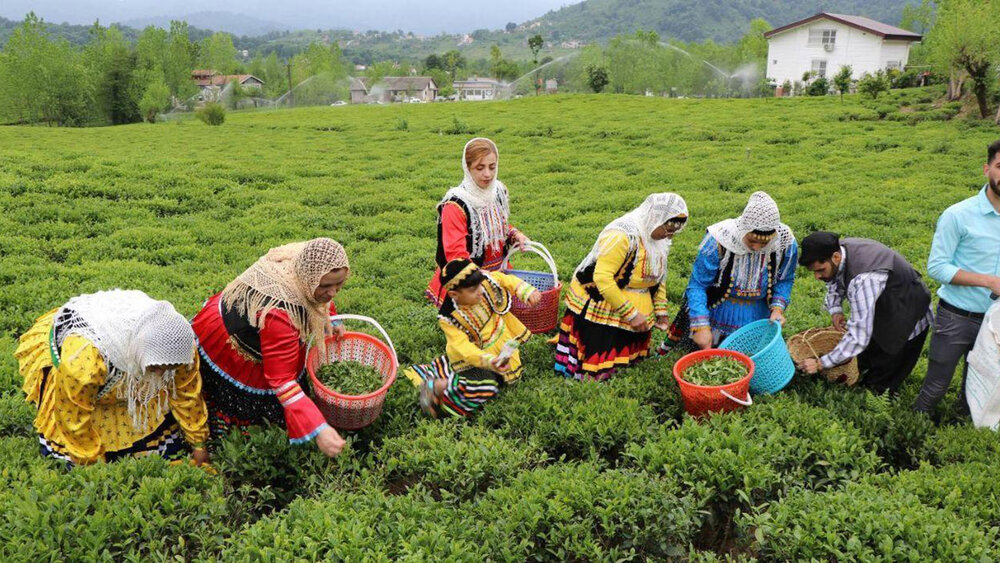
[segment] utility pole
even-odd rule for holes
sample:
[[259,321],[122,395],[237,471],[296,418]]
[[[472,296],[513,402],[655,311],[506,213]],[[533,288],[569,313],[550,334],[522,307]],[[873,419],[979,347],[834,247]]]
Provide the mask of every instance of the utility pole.
[[291,62],[289,61],[286,65],[287,73],[288,87],[288,91],[289,105],[294,107],[294,96],[292,92],[292,85]]

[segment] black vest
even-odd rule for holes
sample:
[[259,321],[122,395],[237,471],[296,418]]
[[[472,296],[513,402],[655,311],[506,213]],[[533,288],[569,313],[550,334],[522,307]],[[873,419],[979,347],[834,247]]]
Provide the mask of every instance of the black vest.
[[[438,205],[437,245],[436,260],[437,267],[443,270],[447,262],[444,249],[443,234],[443,227],[441,219],[441,215],[444,207],[447,203],[455,203],[461,208],[466,217],[466,247],[467,251],[470,255],[469,259],[478,266],[482,267],[485,260],[485,255],[472,255],[473,245],[473,238],[471,218],[471,214],[466,204],[460,199],[455,196]],[[509,240],[504,242],[503,253],[505,254],[509,251],[510,245]]]
[[[222,321],[233,342],[246,354],[258,362],[262,360],[261,342],[259,329],[251,324],[249,318],[237,312],[235,308],[226,307],[222,302],[220,297],[219,303]],[[278,309],[287,309],[287,305],[279,303]]]
[[859,238],[841,239],[841,244],[846,250],[846,262],[844,266],[845,288],[860,274],[875,271],[888,271],[888,280],[886,286],[875,305],[872,341],[888,354],[893,354],[902,349],[920,319],[926,314],[931,301],[931,296],[919,273],[897,252],[876,241]]

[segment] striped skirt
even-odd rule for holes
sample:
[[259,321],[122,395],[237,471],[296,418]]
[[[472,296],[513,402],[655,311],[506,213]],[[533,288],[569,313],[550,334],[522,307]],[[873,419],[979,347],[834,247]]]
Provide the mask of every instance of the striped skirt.
[[413,365],[403,373],[416,385],[442,379],[448,381],[440,399],[439,412],[445,413],[451,416],[469,416],[481,409],[483,405],[497,397],[503,384],[502,377],[490,371],[476,368],[455,372],[451,367],[446,356],[441,356],[428,365]]
[[584,315],[567,311],[560,325],[555,358],[555,371],[569,378],[586,381],[603,381],[613,376],[618,368],[626,367],[648,357],[651,331],[635,332],[591,322]]

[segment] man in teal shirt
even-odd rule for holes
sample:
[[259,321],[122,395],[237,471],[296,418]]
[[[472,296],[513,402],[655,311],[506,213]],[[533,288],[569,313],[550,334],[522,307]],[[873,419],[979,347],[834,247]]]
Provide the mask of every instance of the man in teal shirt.
[[[948,389],[959,359],[965,357],[974,345],[984,314],[1000,291],[1000,140],[988,146],[988,159],[983,169],[988,181],[977,195],[953,205],[942,214],[938,221],[928,262],[928,274],[942,285],[938,291],[939,301],[930,348],[927,374],[914,406],[916,410],[931,414]],[[965,397],[965,382],[966,366],[956,408],[960,414],[967,414],[969,410]]]

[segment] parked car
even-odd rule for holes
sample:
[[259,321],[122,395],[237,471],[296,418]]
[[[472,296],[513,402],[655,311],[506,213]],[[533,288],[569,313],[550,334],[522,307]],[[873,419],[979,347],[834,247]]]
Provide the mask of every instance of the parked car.
[[331,106],[343,106],[348,105],[347,101],[339,100],[337,101],[332,103]]

